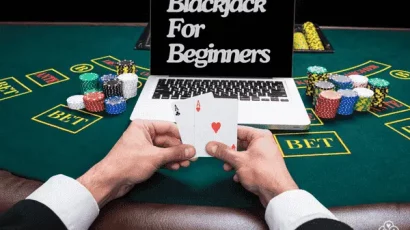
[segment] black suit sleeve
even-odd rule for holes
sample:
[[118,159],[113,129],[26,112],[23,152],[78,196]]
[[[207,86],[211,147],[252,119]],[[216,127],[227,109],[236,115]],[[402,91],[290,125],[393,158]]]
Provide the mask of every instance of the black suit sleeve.
[[315,219],[307,222],[298,227],[296,230],[353,230],[353,228],[342,222],[330,219],[318,218],[320,219]]
[[23,200],[16,204],[6,212],[0,215],[0,230],[46,230],[50,229],[55,230],[67,230],[64,224],[54,212],[42,203],[32,200]]

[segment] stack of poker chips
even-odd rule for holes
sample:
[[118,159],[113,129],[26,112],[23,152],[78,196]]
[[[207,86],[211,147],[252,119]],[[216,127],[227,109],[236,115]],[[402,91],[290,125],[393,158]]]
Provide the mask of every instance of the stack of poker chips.
[[335,90],[335,87],[333,83],[326,81],[317,81],[314,85],[314,89],[313,102],[313,106],[315,106],[317,101],[318,96],[322,91],[329,90]]
[[117,115],[122,113],[126,111],[127,106],[126,101],[123,97],[118,96],[115,96],[105,99],[105,109],[108,114],[113,115]]
[[136,73],[136,66],[134,62],[135,61],[129,60],[121,60],[123,61],[119,61],[116,63],[116,67],[117,75],[120,75],[126,73]]
[[353,87],[356,88],[366,88],[368,83],[368,78],[362,75],[349,75],[351,76],[347,76],[352,80],[353,84]]
[[372,90],[365,88],[354,88],[356,89],[352,89],[358,94],[358,99],[355,105],[355,111],[362,112],[366,112],[370,110],[372,101],[373,101],[374,92]]
[[103,90],[103,86],[105,82],[112,80],[117,78],[117,75],[111,74],[104,74],[106,75],[102,75],[99,79],[99,88],[101,92]]
[[341,98],[339,106],[337,112],[337,114],[342,115],[352,115],[355,109],[354,109],[359,97],[357,92],[353,90],[349,89],[341,89],[337,91],[341,96]]
[[328,74],[327,69],[323,67],[319,66],[311,66],[307,68],[308,81],[306,89],[306,96],[313,96],[314,94],[314,84],[318,81],[327,81],[329,77]]
[[318,117],[325,119],[331,119],[336,117],[338,109],[340,104],[341,98],[341,94],[335,91],[331,90],[327,90],[321,92],[318,97],[316,106],[315,107],[315,112]]
[[137,96],[138,88],[138,75],[134,73],[125,73],[120,75],[119,74],[118,78],[122,83],[122,90],[123,96],[125,99],[129,99],[134,97]]
[[379,78],[371,78],[373,79],[369,79],[367,88],[373,91],[374,92],[374,96],[371,105],[371,107],[381,107],[383,106],[383,102],[386,97],[387,96],[389,91],[389,87],[390,83],[387,80]]
[[117,78],[103,82],[103,92],[106,98],[112,97],[114,96],[118,96],[122,97],[123,95],[123,83]]
[[309,48],[309,47],[304,34],[301,32],[295,32],[294,35],[294,49],[301,50],[308,50]]
[[345,89],[353,89],[353,83],[352,79],[344,75],[336,74],[331,74],[329,77],[329,81],[333,83],[335,86],[336,90]]
[[83,96],[84,106],[85,104],[85,109],[90,112],[100,112],[104,111],[105,108],[104,103],[105,96],[104,95],[102,92],[94,92],[86,94]]
[[70,109],[77,110],[84,109],[85,107],[83,99],[83,95],[74,95],[67,98],[67,105]]
[[324,50],[324,47],[319,35],[316,29],[314,24],[311,22],[307,22],[303,24],[303,30],[306,37],[306,40],[311,50]]
[[81,92],[84,94],[91,93],[89,92],[94,92],[98,91],[99,86],[98,85],[98,78],[99,78],[98,74],[94,73],[84,73],[79,76],[79,78],[81,82]]

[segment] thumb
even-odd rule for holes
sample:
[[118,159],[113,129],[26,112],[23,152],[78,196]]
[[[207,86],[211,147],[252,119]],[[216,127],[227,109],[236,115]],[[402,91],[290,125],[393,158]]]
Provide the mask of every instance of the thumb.
[[226,145],[222,143],[218,142],[209,142],[206,146],[206,150],[210,155],[215,157],[231,165],[232,167],[237,168],[238,160],[238,156],[240,156],[238,152],[232,149]]
[[161,165],[167,164],[173,162],[183,161],[188,160],[195,156],[195,148],[189,145],[181,144],[175,146],[161,149],[162,160]]

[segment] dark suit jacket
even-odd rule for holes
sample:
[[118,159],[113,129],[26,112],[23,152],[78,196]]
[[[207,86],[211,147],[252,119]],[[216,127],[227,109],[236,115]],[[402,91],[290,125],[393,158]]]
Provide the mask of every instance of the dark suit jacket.
[[[67,230],[65,226],[58,216],[55,215],[53,211],[41,203],[31,200],[23,200],[16,204],[4,214],[0,215],[0,230]],[[316,219],[303,224],[296,230],[318,230],[322,229],[331,230],[352,230],[349,226],[341,222],[328,219]]]

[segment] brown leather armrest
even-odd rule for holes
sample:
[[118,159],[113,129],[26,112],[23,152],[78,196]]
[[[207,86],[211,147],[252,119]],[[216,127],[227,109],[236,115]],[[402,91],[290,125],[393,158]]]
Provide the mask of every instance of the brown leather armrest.
[[0,170],[0,213],[3,212],[11,207],[16,203],[21,200],[25,199],[25,198],[39,187],[41,186],[42,182],[27,179],[15,176],[9,172]]
[[252,212],[245,210],[227,208],[209,207],[193,206],[153,204],[142,204],[132,203],[121,200],[122,201],[114,201],[104,208],[95,222],[91,229],[105,230],[106,229],[162,229],[173,230],[196,229],[214,229],[259,230],[263,230],[268,229],[263,218],[263,213]]
[[352,206],[330,208],[330,210],[335,216],[342,221],[349,224],[352,228],[357,229],[373,230],[377,230],[387,221],[391,221],[401,230],[410,230],[410,203],[383,203],[379,204],[366,205]]
[[[267,229],[264,219],[264,210],[245,210],[228,208],[174,205],[164,204],[140,204],[120,199],[110,203],[102,209],[99,216],[90,229],[121,229],[125,230],[130,229],[167,229],[171,230],[176,229],[180,230],[187,229],[243,229],[252,230]],[[340,220],[359,230],[376,230],[381,227],[385,221],[391,221],[401,230],[410,230],[410,203],[391,203],[389,204],[380,204],[355,206],[337,207],[330,209],[335,215]],[[0,213],[5,211],[13,205],[26,197],[41,185],[41,182],[30,180],[15,176],[8,172],[0,170]]]

